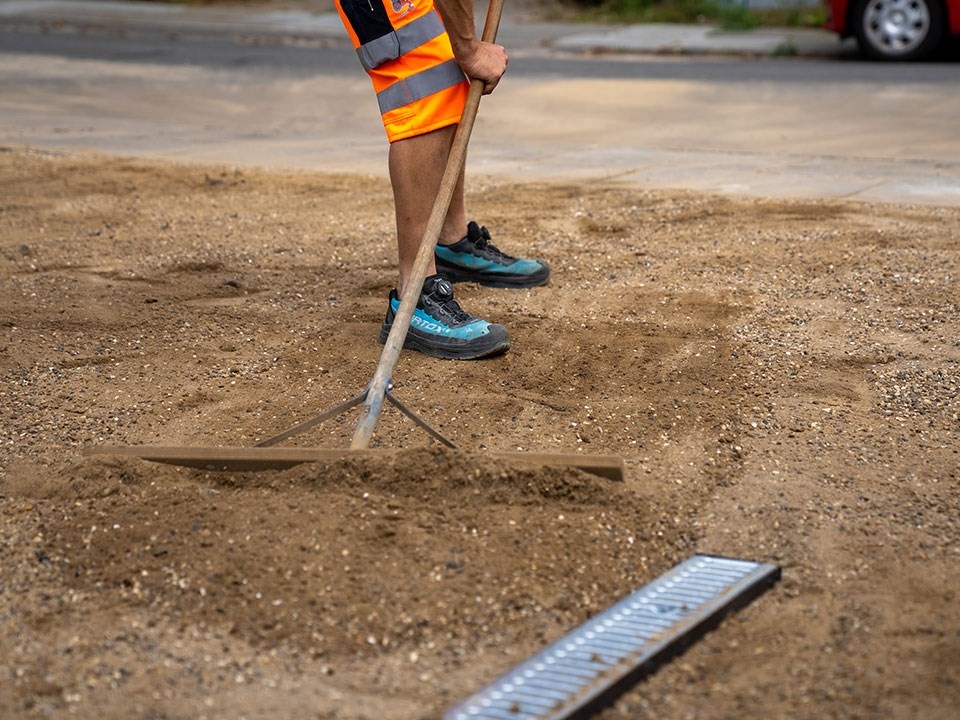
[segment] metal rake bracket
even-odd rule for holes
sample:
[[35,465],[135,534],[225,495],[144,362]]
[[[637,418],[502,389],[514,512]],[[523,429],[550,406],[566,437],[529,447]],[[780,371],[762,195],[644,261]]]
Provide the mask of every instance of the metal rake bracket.
[[[270,447],[284,440],[302,433],[365,402],[370,392],[369,387],[358,395],[295,425],[280,433],[255,443],[254,447]],[[457,445],[439,432],[393,395],[391,391],[393,387],[393,383],[389,381],[383,396],[402,413],[435,439],[447,447],[453,449],[458,449]]]

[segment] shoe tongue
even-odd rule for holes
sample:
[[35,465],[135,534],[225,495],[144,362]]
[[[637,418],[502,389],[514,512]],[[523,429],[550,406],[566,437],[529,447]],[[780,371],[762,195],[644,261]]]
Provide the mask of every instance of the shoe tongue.
[[490,235],[489,232],[485,226],[480,226],[474,221],[469,221],[467,228],[467,237],[481,248],[486,245],[490,239]]

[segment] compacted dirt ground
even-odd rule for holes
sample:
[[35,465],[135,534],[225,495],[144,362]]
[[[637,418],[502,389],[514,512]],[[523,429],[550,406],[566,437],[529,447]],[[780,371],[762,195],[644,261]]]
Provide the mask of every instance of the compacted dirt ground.
[[[389,407],[377,429],[378,457],[255,473],[217,473],[84,453],[109,444],[251,445],[363,390],[381,351],[375,341],[394,276],[390,191],[383,178],[263,172],[6,149],[0,160],[0,717],[433,719],[496,676],[692,554],[702,552],[779,563],[783,581],[602,712],[603,720],[649,717],[948,718],[960,707],[960,494],[960,209],[737,199],[603,185],[470,182],[471,209],[504,248],[549,259],[556,271],[549,287],[521,292],[457,286],[464,307],[509,326],[515,344],[508,354],[485,362],[457,363],[404,354],[395,373],[396,395],[467,450],[446,452]],[[490,460],[486,450],[614,454],[627,462],[624,483],[571,470],[513,467]],[[349,414],[286,442],[290,446],[347,447],[356,415]]]

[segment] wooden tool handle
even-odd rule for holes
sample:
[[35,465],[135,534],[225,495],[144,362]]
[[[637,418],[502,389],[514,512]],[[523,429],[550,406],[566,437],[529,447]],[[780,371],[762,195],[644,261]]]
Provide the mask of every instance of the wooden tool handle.
[[495,43],[498,32],[503,8],[504,0],[490,0],[481,39],[485,42]]
[[[357,422],[351,445],[351,449],[362,449],[368,446],[383,405],[385,393],[398,360],[445,220],[464,162],[484,85],[482,80],[472,79],[465,106],[454,137],[439,191],[422,238],[400,307],[395,317]],[[498,31],[504,0],[490,0],[482,37],[485,42],[493,42]]]

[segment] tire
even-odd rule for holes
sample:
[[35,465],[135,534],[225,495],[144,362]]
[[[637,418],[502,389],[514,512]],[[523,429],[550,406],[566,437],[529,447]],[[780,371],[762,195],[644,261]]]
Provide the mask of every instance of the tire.
[[854,7],[851,21],[861,51],[872,59],[890,61],[916,60],[928,57],[938,48],[944,34],[944,11],[940,0],[859,0]]

